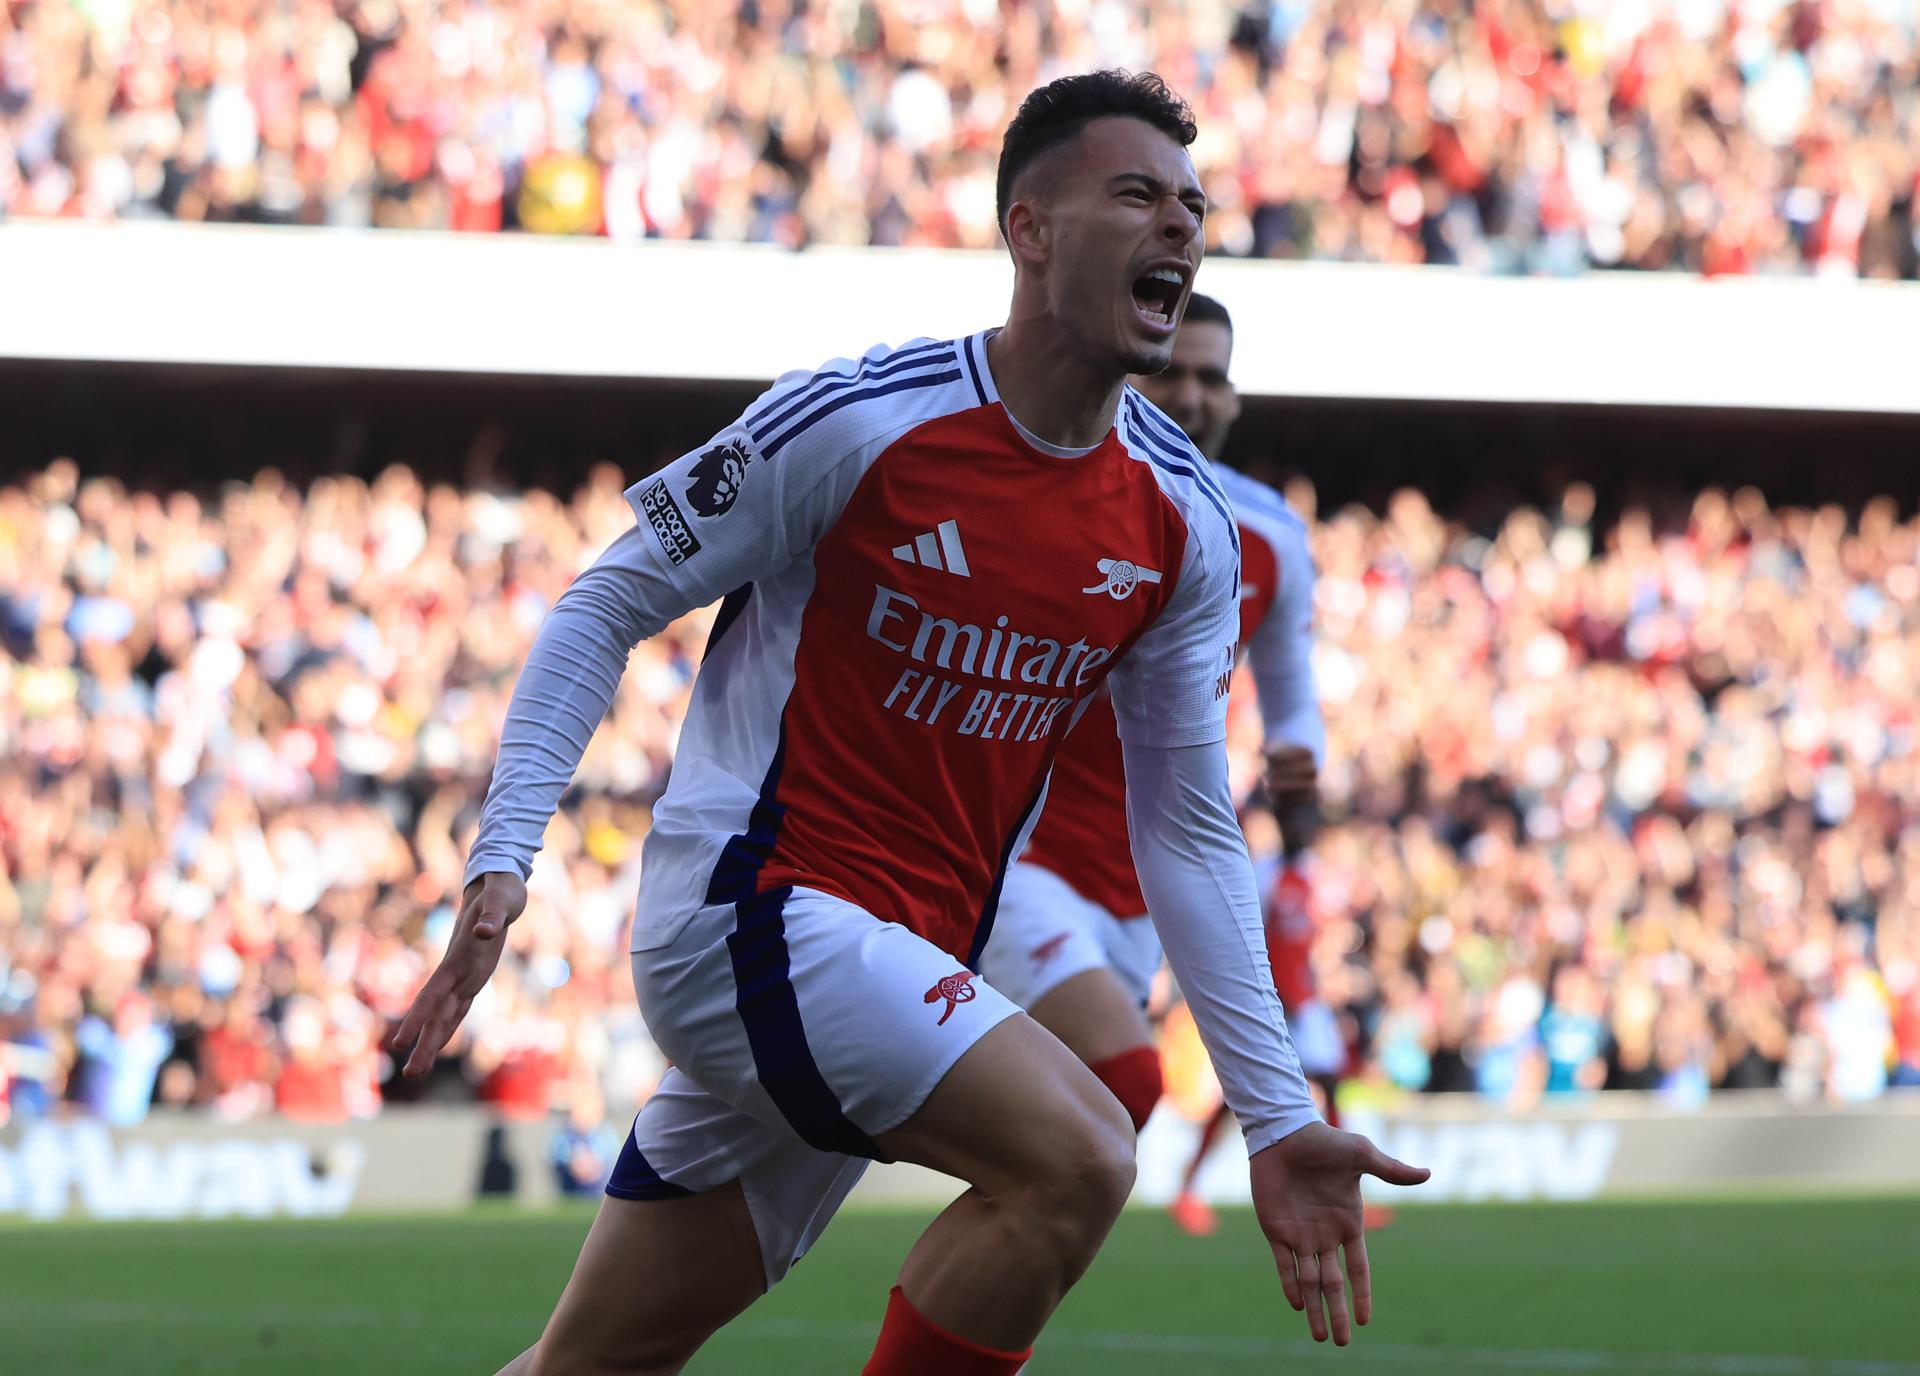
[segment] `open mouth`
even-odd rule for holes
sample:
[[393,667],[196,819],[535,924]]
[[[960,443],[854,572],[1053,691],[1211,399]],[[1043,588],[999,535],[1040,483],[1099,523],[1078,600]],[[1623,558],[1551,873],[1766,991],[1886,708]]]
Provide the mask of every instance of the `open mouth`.
[[1184,288],[1184,280],[1178,272],[1171,268],[1160,268],[1136,278],[1131,291],[1139,314],[1148,324],[1163,330],[1171,330]]

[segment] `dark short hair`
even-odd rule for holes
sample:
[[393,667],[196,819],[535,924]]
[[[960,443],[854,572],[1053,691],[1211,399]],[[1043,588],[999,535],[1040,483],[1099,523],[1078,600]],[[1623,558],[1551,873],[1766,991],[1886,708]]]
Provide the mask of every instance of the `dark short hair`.
[[1182,324],[1201,323],[1216,323],[1225,327],[1231,337],[1233,330],[1233,324],[1227,308],[1215,298],[1195,292],[1190,297],[1182,320]]
[[997,217],[1004,236],[1014,180],[1039,157],[1075,137],[1093,120],[1116,116],[1140,119],[1185,147],[1192,145],[1198,130],[1189,106],[1156,73],[1108,69],[1059,78],[1029,93],[1007,129],[999,161],[996,184]]

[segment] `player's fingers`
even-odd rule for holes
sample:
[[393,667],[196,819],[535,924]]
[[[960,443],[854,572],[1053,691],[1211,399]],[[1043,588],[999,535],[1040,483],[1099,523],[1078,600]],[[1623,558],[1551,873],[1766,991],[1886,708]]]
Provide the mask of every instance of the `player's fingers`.
[[1356,1323],[1363,1326],[1370,1322],[1372,1310],[1371,1275],[1363,1233],[1348,1242],[1345,1249],[1347,1273],[1351,1284],[1353,1315]]
[[1287,1300],[1296,1312],[1306,1308],[1297,1271],[1297,1265],[1293,1252],[1283,1245],[1274,1247],[1276,1265]]
[[409,1078],[418,1077],[432,1067],[440,1050],[445,1044],[458,1022],[446,1000],[437,1001],[433,1016],[428,1020],[410,1054],[403,1072]]
[[1324,1342],[1329,1336],[1322,1292],[1320,1260],[1316,1253],[1302,1251],[1297,1258],[1302,1293],[1310,1329],[1315,1342]]
[[1332,1338],[1336,1345],[1345,1346],[1351,1341],[1351,1323],[1344,1277],[1337,1251],[1328,1251],[1319,1256],[1319,1269],[1322,1290],[1325,1296]]
[[1363,1169],[1367,1173],[1395,1185],[1409,1186],[1421,1184],[1430,1178],[1431,1172],[1428,1168],[1414,1166],[1396,1159],[1373,1147],[1369,1159]]
[[425,1048],[428,1053],[425,1064],[419,1074],[432,1067],[438,1056],[464,1021],[473,1001],[473,996],[469,995],[462,997],[450,997],[442,1015],[436,1018],[423,1034],[420,1046]]
[[423,988],[400,1021],[390,1039],[390,1046],[396,1053],[407,1051],[417,1040],[427,1018],[428,990]]

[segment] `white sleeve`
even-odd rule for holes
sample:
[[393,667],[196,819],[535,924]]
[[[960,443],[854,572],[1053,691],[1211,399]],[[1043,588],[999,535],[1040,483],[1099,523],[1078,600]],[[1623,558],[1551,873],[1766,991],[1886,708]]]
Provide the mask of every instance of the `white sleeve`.
[[1138,879],[1168,959],[1188,1003],[1229,1105],[1240,1121],[1252,1154],[1319,1120],[1274,987],[1251,865],[1230,793],[1225,749],[1218,743],[1166,749],[1123,742],[1129,832]]
[[[860,457],[872,423],[832,403],[860,372],[857,362],[837,360],[818,372],[788,373],[711,442],[636,483],[625,494],[640,521],[570,586],[546,619],[514,689],[465,882],[490,871],[529,874],[544,832],[620,682],[632,647],[690,610],[788,566],[831,527],[864,470]],[[833,423],[812,423],[824,413]]]
[[1275,541],[1279,572],[1277,597],[1249,639],[1246,652],[1258,692],[1266,746],[1293,745],[1309,747],[1317,764],[1324,764],[1325,728],[1316,692],[1311,661],[1314,570],[1304,534],[1289,527]]
[[661,576],[647,550],[652,537],[637,527],[629,530],[569,586],[545,619],[514,687],[476,840],[467,863],[462,887],[487,872],[514,872],[526,879],[549,823],[619,685],[633,647],[692,608],[685,595]]
[[647,538],[645,554],[655,570],[694,606],[705,605],[792,563],[817,542],[841,512],[865,469],[862,457],[881,419],[840,406],[863,366],[888,353],[877,348],[862,360],[836,360],[816,372],[787,373],[714,439],[631,486],[625,494]]
[[1125,742],[1163,747],[1208,744],[1224,740],[1227,702],[1238,634],[1239,553],[1234,530],[1207,507],[1196,513],[1176,586],[1161,614],[1110,672],[1109,681],[1120,736]]

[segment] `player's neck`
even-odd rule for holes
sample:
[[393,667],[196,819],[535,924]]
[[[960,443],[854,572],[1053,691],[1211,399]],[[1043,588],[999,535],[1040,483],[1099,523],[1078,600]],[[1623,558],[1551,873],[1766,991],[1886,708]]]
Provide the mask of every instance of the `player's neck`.
[[1016,314],[1005,327],[989,338],[986,357],[1002,404],[1028,431],[1062,448],[1084,448],[1098,444],[1112,428],[1125,378],[1095,367],[1081,357],[1041,319]]

